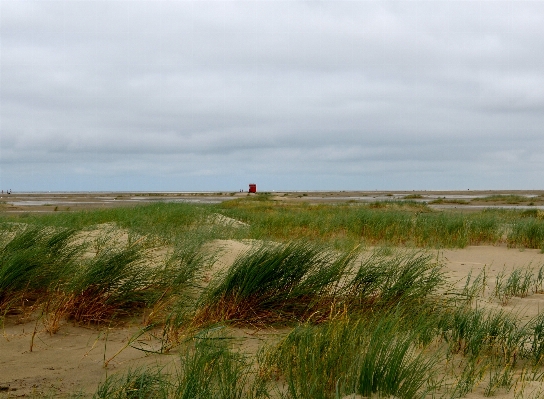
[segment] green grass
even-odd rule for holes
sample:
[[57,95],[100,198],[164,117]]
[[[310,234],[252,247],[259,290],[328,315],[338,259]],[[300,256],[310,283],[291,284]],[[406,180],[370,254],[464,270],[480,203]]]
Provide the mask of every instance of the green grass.
[[429,204],[437,204],[435,205],[444,204],[461,205],[465,205],[468,204],[468,201],[460,199],[456,199],[438,198],[434,200],[429,202]]
[[530,197],[519,195],[502,195],[492,195],[481,198],[475,198],[470,201],[475,202],[496,202],[508,204],[515,204],[528,203],[540,200],[542,200],[542,196],[536,197]]
[[503,270],[497,274],[495,281],[494,296],[499,299],[502,304],[506,305],[509,301],[511,297],[517,297],[524,298],[531,294],[543,292],[544,276],[544,265],[541,265],[538,269],[534,268],[530,266],[519,268],[514,268],[508,275],[505,270]]
[[81,247],[67,245],[76,232],[65,229],[58,230],[46,227],[38,227],[22,228],[9,226],[10,228],[3,231],[4,239],[4,244],[1,249],[0,258],[0,310],[7,311],[12,304],[38,301],[49,291],[62,282],[68,273],[76,264],[81,254]]
[[218,210],[213,206],[199,205],[183,203],[157,203],[124,208],[120,207],[111,209],[70,212],[61,212],[45,214],[23,214],[23,216],[11,216],[4,214],[2,218],[7,222],[16,222],[39,226],[50,226],[80,230],[101,224],[112,223],[121,228],[125,228],[132,232],[149,237],[156,237],[169,242],[186,236],[200,237],[206,240],[214,238],[223,238],[230,237],[233,232],[231,227],[217,224],[209,224],[208,219]]
[[424,197],[420,194],[410,194],[405,196],[402,198],[406,200],[415,199],[421,199]]
[[479,309],[474,309],[461,307],[452,309],[448,312],[444,312],[443,316],[439,323],[443,338],[448,342],[452,353],[461,353],[466,356],[477,358],[484,352],[494,351],[500,356],[505,356],[507,364],[520,349],[524,336],[513,316],[501,311],[495,313]]
[[225,275],[218,275],[203,294],[199,304],[197,319],[210,322],[225,321],[249,322],[258,324],[264,322],[302,320],[311,316],[319,319],[330,310],[340,292],[339,285],[342,278],[349,269],[354,259],[354,253],[348,253],[339,256],[334,254],[329,250],[319,249],[313,245],[298,243],[290,243],[285,245],[265,244],[240,255]]
[[160,368],[152,368],[149,367],[130,370],[121,375],[115,375],[109,378],[99,386],[92,399],[127,399],[136,398],[140,399],[149,398],[168,398],[168,393],[170,384],[168,380],[162,372]]
[[[30,225],[9,225],[3,232],[3,244],[0,256],[0,309],[3,313],[32,311],[40,308],[52,316],[56,325],[59,318],[68,318],[83,322],[106,322],[118,317],[138,312],[147,307],[153,307],[163,300],[167,302],[174,296],[179,296],[203,266],[210,261],[209,256],[201,253],[199,244],[194,241],[174,243],[172,253],[163,259],[155,257],[144,241],[138,240],[121,244],[112,239],[112,234],[100,232],[93,244],[81,241],[86,233],[59,227],[45,227]],[[56,327],[51,325],[51,331],[56,331]]]
[[264,366],[265,370],[278,370],[285,379],[289,398],[331,398],[356,393],[366,397],[376,394],[384,396],[393,395],[400,398],[410,398],[421,397],[432,386],[433,366],[440,360],[437,355],[423,353],[424,349],[417,345],[417,331],[407,331],[403,326],[404,320],[397,315],[393,314],[375,319],[339,319],[320,326],[304,325],[295,329],[265,356]]
[[[542,248],[544,244],[544,221],[534,212],[507,210],[488,210],[477,212],[432,211],[426,204],[409,201],[390,201],[361,204],[313,205],[302,203],[284,203],[270,200],[269,195],[256,195],[232,200],[216,205],[200,205],[180,203],[159,203],[128,208],[75,212],[62,212],[47,214],[27,214],[23,216],[9,216],[5,213],[0,220],[22,222],[38,226],[49,226],[79,230],[103,223],[112,223],[138,234],[169,242],[191,237],[196,240],[205,241],[217,238],[247,238],[284,241],[303,240],[334,244],[337,249],[346,249],[361,243],[371,245],[382,244],[427,247],[463,247],[467,245],[494,244],[501,241],[503,234],[508,233],[507,243],[511,246]],[[250,227],[242,230],[231,225],[211,222],[216,213],[247,223]]]
[[114,314],[136,307],[143,307],[148,302],[147,297],[153,280],[152,272],[144,261],[141,250],[137,247],[119,248],[109,248],[101,252],[88,262],[84,262],[75,272],[73,276],[65,285],[59,288],[68,296],[67,301],[64,305],[69,317],[77,321],[96,322],[102,322],[110,320]]
[[229,270],[215,278],[203,293],[199,301],[196,319],[199,323],[229,321],[237,323],[266,324],[291,321],[326,320],[343,311],[369,312],[377,309],[398,306],[417,306],[437,292],[444,285],[444,277],[440,266],[427,254],[408,251],[384,256],[378,251],[366,256],[357,267],[355,260],[355,252],[336,254],[330,250],[320,249],[313,245],[294,242],[286,244],[265,244],[240,255]]
[[541,248],[544,246],[544,220],[529,218],[523,218],[513,222],[511,226],[511,230],[508,235],[508,245],[512,247]]
[[401,304],[405,306],[416,306],[437,292],[444,284],[444,276],[441,270],[441,265],[437,264],[429,254],[418,252],[404,252],[382,255],[378,250],[363,259],[350,282],[344,288],[347,296],[346,300],[352,301],[364,308],[389,308]]
[[236,399],[254,399],[268,397],[265,387],[259,381],[254,378],[251,366],[244,355],[231,349],[228,342],[229,338],[219,333],[212,331],[206,331],[194,337],[179,353],[179,365],[169,372],[157,367],[151,367],[135,369],[122,374],[108,377],[98,388],[92,399],[172,398],[185,399],[201,398]]
[[406,201],[391,201],[368,204],[337,205],[279,204],[271,202],[248,202],[237,200],[220,205],[224,214],[249,224],[249,237],[257,239],[292,240],[297,238],[317,241],[340,242],[344,241],[348,247],[354,243],[363,242],[368,244],[413,245],[421,247],[461,247],[483,243],[493,244],[500,240],[504,230],[505,221],[492,212],[469,213],[435,212],[423,204]]

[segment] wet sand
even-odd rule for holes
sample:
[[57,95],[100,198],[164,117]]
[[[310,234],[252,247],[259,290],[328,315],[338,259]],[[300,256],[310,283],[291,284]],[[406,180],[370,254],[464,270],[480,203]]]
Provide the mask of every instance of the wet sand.
[[[271,192],[271,199],[278,201],[320,203],[362,202],[360,203],[409,199],[418,202],[425,202],[435,209],[479,210],[491,207],[526,209],[544,209],[544,190],[508,191],[472,191],[465,191],[300,191]],[[218,203],[232,199],[248,197],[252,193],[226,192],[94,192],[48,193],[43,192],[31,193],[0,194],[0,212],[14,213],[70,211],[110,208],[124,206],[133,206],[141,204],[159,202],[212,203]],[[480,201],[479,199],[493,195],[514,195],[528,198],[528,201],[510,205],[500,201]],[[459,201],[464,201],[467,203],[451,204],[447,203],[437,204],[432,202],[440,199]]]

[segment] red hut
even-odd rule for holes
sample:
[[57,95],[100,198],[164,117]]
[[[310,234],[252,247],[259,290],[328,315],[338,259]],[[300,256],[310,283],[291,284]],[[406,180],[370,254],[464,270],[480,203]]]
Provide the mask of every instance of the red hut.
[[256,184],[249,184],[249,193],[256,193],[257,189],[256,188]]

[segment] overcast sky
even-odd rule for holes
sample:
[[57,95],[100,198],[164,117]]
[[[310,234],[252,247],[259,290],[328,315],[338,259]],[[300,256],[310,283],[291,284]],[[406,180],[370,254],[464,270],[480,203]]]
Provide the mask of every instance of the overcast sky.
[[16,191],[45,190],[138,190],[143,191],[238,190],[255,181],[261,190],[544,189],[544,1],[313,1],[0,1],[0,188]]

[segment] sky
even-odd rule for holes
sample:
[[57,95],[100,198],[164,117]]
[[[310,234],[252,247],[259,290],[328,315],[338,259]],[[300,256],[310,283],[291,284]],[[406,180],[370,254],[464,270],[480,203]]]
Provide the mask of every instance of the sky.
[[0,0],[0,188],[18,191],[238,191],[255,182],[259,190],[415,190],[544,189],[544,1],[280,1],[20,1]]

